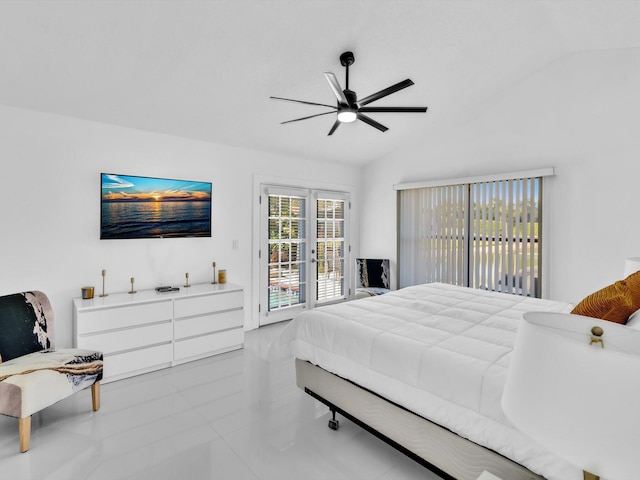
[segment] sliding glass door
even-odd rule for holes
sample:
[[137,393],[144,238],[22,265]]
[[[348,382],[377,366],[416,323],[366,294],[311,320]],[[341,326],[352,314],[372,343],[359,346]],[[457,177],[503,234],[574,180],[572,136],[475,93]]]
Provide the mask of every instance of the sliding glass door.
[[541,297],[540,273],[541,269],[542,177],[530,177],[400,190],[399,196],[399,282],[401,287],[430,282],[441,282],[534,297]]

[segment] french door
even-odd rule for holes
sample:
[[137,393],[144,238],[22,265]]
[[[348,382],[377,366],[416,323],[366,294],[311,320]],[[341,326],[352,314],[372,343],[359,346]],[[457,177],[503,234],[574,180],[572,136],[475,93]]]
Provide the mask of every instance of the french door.
[[261,220],[260,235],[260,326],[293,318],[298,312],[323,304],[347,300],[350,266],[348,235],[349,227],[349,197],[346,193],[262,185],[260,197],[260,216]]

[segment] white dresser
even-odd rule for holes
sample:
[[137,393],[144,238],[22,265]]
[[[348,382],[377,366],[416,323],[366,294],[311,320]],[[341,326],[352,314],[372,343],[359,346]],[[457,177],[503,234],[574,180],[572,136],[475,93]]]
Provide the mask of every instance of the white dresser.
[[187,288],[181,287],[179,292],[158,293],[154,290],[139,291],[135,294],[117,293],[87,300],[79,298],[73,300],[75,347],[93,349],[104,352],[104,383],[241,348],[244,341],[244,296],[242,287],[231,284],[197,284]]

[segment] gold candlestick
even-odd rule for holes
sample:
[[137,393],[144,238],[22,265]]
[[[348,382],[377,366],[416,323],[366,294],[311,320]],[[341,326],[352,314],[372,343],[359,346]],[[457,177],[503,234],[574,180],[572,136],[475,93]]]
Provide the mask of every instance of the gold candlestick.
[[135,278],[133,277],[132,276],[130,280],[131,282],[131,290],[127,293],[134,294],[137,292],[134,290],[134,286]]
[[189,273],[187,273],[189,272],[185,273],[186,280],[186,284],[184,286],[185,288],[189,288],[191,285],[189,283]]
[[216,261],[212,262],[213,272],[213,281],[210,283],[214,284],[217,284],[216,269]]
[[103,297],[105,297],[109,295],[105,293],[105,283],[106,271],[104,268],[101,272],[102,277],[102,294],[98,296]]

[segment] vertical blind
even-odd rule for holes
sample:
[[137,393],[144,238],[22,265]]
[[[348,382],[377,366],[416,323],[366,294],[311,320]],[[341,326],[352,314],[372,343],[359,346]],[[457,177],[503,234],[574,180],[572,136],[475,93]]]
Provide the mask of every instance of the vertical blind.
[[542,194],[542,176],[514,179],[485,180],[458,184],[399,189],[399,225],[398,258],[400,287],[424,283],[441,282],[540,298]]
[[437,282],[465,285],[466,256],[464,244],[468,222],[465,217],[468,190],[463,184],[433,188],[413,189],[400,192],[400,228],[399,251],[400,287],[424,283]]

